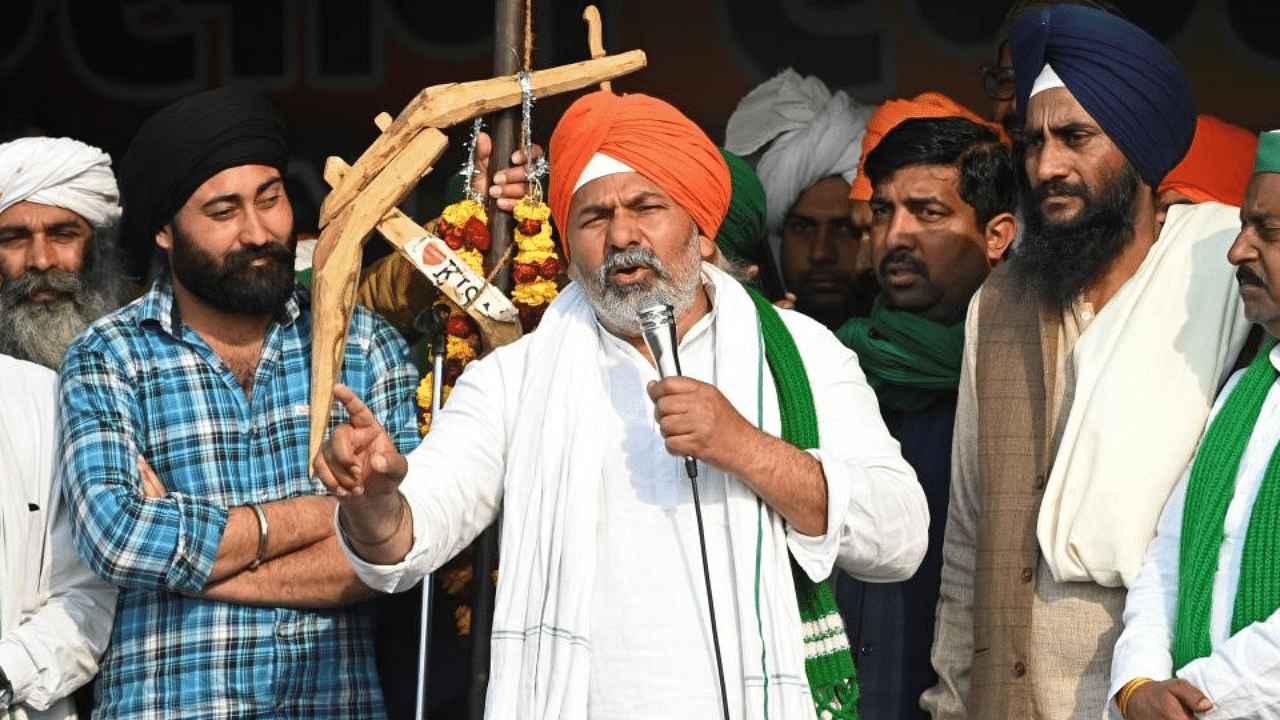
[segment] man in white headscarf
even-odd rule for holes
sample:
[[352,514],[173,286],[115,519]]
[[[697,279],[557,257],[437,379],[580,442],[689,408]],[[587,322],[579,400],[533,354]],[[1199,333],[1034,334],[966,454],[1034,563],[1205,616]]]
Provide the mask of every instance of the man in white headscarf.
[[866,124],[876,107],[855,102],[842,90],[833,94],[818,77],[803,77],[789,68],[747,93],[727,122],[725,148],[753,160],[767,197],[767,224],[771,249],[778,259],[787,290],[795,295],[795,308],[834,329],[851,317],[867,315],[878,287],[860,248],[871,218],[864,202],[855,214],[848,198],[851,182],[856,176]]
[[118,305],[121,283],[109,259],[120,210],[118,190],[107,153],[70,138],[23,138],[0,145],[0,352],[57,369],[67,346],[86,325]]

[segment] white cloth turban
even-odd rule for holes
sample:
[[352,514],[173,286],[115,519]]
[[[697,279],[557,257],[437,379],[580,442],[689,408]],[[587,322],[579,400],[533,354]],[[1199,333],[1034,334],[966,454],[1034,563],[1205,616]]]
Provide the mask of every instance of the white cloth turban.
[[119,192],[109,156],[99,149],[69,138],[30,137],[17,139],[0,145],[0,214],[18,202],[27,201],[66,209],[80,215],[91,227],[98,228],[115,224],[120,217]]
[[867,123],[876,107],[853,102],[843,90],[832,94],[820,79],[812,76],[805,78],[789,68],[754,89],[742,99],[727,123],[725,148],[744,157],[772,142],[757,162],[756,171],[766,192],[767,204],[766,221],[774,254],[778,253],[781,239],[780,234],[785,215],[803,191],[826,176],[839,175],[850,183],[856,177]]

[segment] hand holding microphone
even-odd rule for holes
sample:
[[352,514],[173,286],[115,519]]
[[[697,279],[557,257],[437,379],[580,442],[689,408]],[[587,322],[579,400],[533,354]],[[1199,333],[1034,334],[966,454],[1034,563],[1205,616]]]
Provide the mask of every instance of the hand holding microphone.
[[[638,314],[644,340],[655,362],[660,378],[682,375],[677,352],[677,336],[673,308],[670,304],[660,303],[641,309]],[[685,462],[686,471],[691,480],[697,477],[697,464],[694,458],[686,455]]]
[[710,463],[731,474],[742,475],[752,455],[749,446],[755,429],[715,386],[683,375],[677,354],[676,328],[671,307],[664,303],[643,308],[638,314],[643,336],[663,380],[650,386],[648,391],[656,406],[659,425],[671,453],[686,456],[686,468],[690,478],[696,478],[697,460]]

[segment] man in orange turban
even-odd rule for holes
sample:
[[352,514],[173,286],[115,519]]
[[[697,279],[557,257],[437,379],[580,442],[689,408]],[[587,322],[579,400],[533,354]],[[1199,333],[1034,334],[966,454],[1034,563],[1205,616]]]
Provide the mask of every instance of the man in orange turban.
[[861,159],[857,177],[852,184],[849,197],[856,202],[868,202],[872,196],[872,185],[865,172],[866,158],[886,134],[908,119],[958,117],[989,127],[999,134],[1000,141],[1006,146],[1010,145],[1009,137],[1001,126],[985,121],[972,111],[943,94],[936,92],[926,92],[909,99],[888,100],[882,104],[868,122],[863,141]]
[[[349,392],[335,391],[351,413],[351,423],[337,428],[315,463],[322,480],[339,498],[348,556],[366,584],[387,591],[405,590],[466,545],[505,507],[487,716],[579,720],[591,717],[678,717],[810,720],[816,712],[854,718],[857,694],[852,658],[826,580],[836,565],[865,581],[904,579],[914,573],[926,544],[927,510],[922,491],[884,425],[855,357],[822,326],[798,313],[778,310],[702,260],[730,202],[730,175],[721,154],[698,127],[669,104],[651,97],[597,92],[571,105],[551,139],[549,202],[566,244],[572,282],[549,307],[537,331],[469,366],[422,444],[405,458]],[[645,343],[637,312],[667,304],[684,375],[661,378]],[[705,557],[698,548],[701,516],[706,516]]]

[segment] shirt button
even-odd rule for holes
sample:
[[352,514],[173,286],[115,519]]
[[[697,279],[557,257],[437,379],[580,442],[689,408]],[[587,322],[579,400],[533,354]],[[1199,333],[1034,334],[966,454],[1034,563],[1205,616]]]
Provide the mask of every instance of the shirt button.
[[1018,661],[1013,665],[1012,672],[1012,676],[1016,678],[1023,677],[1026,673],[1026,666],[1022,661]]
[[873,651],[873,646],[870,644],[864,644],[860,649],[861,654],[867,656],[871,655]]
[[1021,578],[1024,583],[1030,583],[1034,576],[1033,570],[1030,568],[1024,568],[1021,573]]

